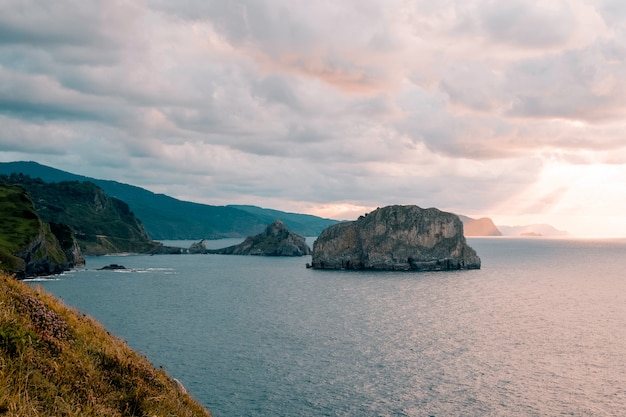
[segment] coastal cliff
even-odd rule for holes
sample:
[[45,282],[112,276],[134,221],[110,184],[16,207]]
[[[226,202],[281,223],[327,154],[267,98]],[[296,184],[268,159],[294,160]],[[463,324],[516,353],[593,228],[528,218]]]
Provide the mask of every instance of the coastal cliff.
[[267,256],[301,256],[308,255],[312,252],[303,237],[291,232],[280,220],[276,220],[271,224],[260,234],[246,238],[241,244],[235,245],[221,249],[207,250],[206,253],[219,254],[248,255]]
[[128,252],[133,253],[176,253],[161,244],[150,239],[141,222],[134,214],[126,203],[105,193],[101,188],[90,182],[69,181],[54,183],[48,183],[40,179],[18,174],[0,175],[0,181],[24,188],[30,195],[37,214],[43,222],[60,225],[65,225],[69,228],[68,232],[75,236],[82,253],[86,255],[99,255]]
[[466,237],[483,236],[502,236],[502,234],[491,218],[485,217],[477,219],[472,218],[465,216],[459,215],[459,217],[463,223],[464,230],[464,234]]
[[0,184],[0,270],[15,274],[19,278],[60,273],[77,265],[84,264],[84,259],[76,241],[68,227],[60,224],[48,224],[40,219],[26,190],[18,186],[5,184]]
[[433,208],[425,209],[415,206],[403,206],[395,205],[378,209],[354,221],[341,223],[329,227],[322,232],[313,245],[312,267],[318,269],[413,270],[433,270],[480,269],[481,261],[475,251],[466,243],[463,233],[463,225],[458,216]]

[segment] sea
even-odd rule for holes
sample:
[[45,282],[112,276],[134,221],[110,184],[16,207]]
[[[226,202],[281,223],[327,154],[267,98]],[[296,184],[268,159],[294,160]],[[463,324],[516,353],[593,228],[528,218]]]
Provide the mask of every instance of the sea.
[[[31,281],[61,298],[65,303],[99,320],[106,328],[184,384],[188,392],[217,417],[256,416],[621,416],[626,414],[626,239],[522,238],[467,238],[482,260],[481,270],[445,272],[385,272],[323,271],[304,268],[310,257],[292,258],[216,255],[139,255],[87,257],[87,265],[51,279]],[[112,263],[124,265],[126,270],[102,271],[97,269]],[[239,241],[209,241],[209,247],[227,246]],[[167,242],[185,247],[191,242]]]

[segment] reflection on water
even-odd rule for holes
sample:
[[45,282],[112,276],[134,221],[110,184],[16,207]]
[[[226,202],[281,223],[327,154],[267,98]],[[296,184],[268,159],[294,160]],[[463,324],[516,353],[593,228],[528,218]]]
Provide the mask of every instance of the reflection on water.
[[[184,383],[188,390],[217,416],[307,416],[596,415],[620,415],[626,404],[626,282],[622,276],[626,266],[626,240],[467,239],[483,259],[482,270],[431,273],[326,271],[304,269],[310,258],[270,258],[216,255],[131,256],[122,258],[87,258],[87,268],[64,275],[57,281],[36,282],[91,315]],[[96,270],[109,263],[120,263],[130,269],[127,273]]]

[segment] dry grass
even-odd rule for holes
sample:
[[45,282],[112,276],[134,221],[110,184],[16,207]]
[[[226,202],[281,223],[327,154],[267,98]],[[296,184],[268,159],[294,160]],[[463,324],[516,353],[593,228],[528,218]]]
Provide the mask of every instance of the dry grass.
[[143,357],[129,348],[123,341],[112,336],[96,321],[69,308],[41,289],[34,289],[0,272],[0,416],[27,416],[32,417],[73,416],[211,416],[208,412],[178,387],[177,383],[162,370],[157,370]]

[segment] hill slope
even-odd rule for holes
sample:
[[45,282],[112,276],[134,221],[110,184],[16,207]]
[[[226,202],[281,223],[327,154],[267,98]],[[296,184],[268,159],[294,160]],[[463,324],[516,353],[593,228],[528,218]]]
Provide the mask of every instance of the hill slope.
[[464,235],[468,237],[483,236],[502,236],[501,232],[491,219],[487,217],[476,219],[461,215],[459,217],[463,223],[464,229]]
[[140,222],[130,210],[127,204],[118,199],[109,197],[102,189],[90,182],[67,181],[52,183],[45,182],[39,178],[35,179],[23,174],[12,174],[8,176],[0,175],[0,179],[8,183],[19,185],[27,190],[31,196],[37,212],[43,221],[50,223],[67,225],[71,228],[77,239],[81,250],[88,255],[97,255],[109,253],[130,252],[149,252],[156,251],[161,245],[151,240]]
[[210,417],[209,413],[191,398],[178,383],[161,370],[157,370],[143,357],[132,350],[122,341],[112,336],[94,320],[67,307],[41,289],[36,290],[0,272],[0,383],[0,415],[42,417],[46,416],[89,417],[153,416]]
[[0,270],[14,273],[21,278],[38,275],[45,275],[61,272],[72,267],[76,264],[84,262],[74,240],[66,227],[56,224],[51,225],[41,220],[27,192],[24,188],[14,185],[0,183]]
[[115,197],[127,203],[130,208],[141,221],[150,238],[161,240],[170,239],[210,239],[228,237],[244,237],[260,233],[276,219],[281,219],[290,230],[304,236],[316,236],[326,227],[338,222],[314,216],[290,213],[250,206],[214,206],[182,201],[162,194],[156,194],[142,188],[113,181],[101,180],[73,174],[33,162],[11,162],[9,163],[0,163],[0,174],[22,173],[49,182],[72,181],[89,181],[99,186],[110,196]]

